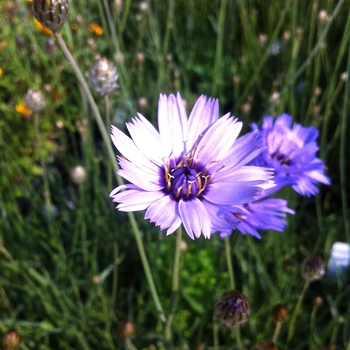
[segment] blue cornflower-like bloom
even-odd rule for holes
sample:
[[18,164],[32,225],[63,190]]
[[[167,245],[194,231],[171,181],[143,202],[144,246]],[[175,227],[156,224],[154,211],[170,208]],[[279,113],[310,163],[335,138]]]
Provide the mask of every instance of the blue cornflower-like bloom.
[[325,166],[322,160],[316,157],[316,153],[319,149],[316,142],[318,135],[318,130],[313,127],[304,127],[297,123],[292,127],[292,117],[285,113],[274,120],[270,115],[264,118],[261,129],[255,124],[251,125],[253,130],[259,130],[264,142],[266,149],[256,158],[250,164],[255,165],[266,166],[275,169],[275,177],[276,187],[264,194],[264,198],[268,193],[272,193],[286,185],[291,185],[299,194],[308,196],[317,194],[318,190],[315,185],[319,182],[325,184],[330,184],[330,180],[324,173]]
[[167,235],[173,233],[182,223],[190,238],[203,236],[208,239],[213,232],[229,232],[241,221],[232,213],[243,213],[237,205],[250,202],[262,191],[273,186],[271,169],[246,165],[264,149],[259,132],[255,131],[237,139],[243,124],[227,114],[219,119],[218,101],[202,96],[198,99],[188,119],[180,93],[175,96],[160,95],[158,110],[158,120],[159,132],[140,113],[126,125],[131,137],[129,137],[115,127],[111,128],[113,143],[123,156],[118,158],[120,169],[117,173],[130,182],[113,190],[110,195],[120,211],[131,211],[146,210],[145,217],[162,229],[167,229]]
[[[260,200],[245,204],[242,206],[237,206],[242,210],[242,214],[235,214],[241,221],[236,227],[241,233],[245,234],[247,233],[255,237],[260,239],[261,237],[257,230],[273,230],[282,232],[287,224],[288,223],[282,219],[288,214],[294,214],[295,212],[291,209],[287,207],[287,201],[282,199],[274,198],[266,198]],[[226,235],[223,232],[221,236]]]

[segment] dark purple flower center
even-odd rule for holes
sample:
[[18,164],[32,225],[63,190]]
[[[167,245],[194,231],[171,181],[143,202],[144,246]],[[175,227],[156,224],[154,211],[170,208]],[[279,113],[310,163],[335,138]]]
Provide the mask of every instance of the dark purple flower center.
[[211,180],[212,176],[207,171],[206,167],[201,164],[196,162],[194,159],[195,147],[179,161],[169,160],[167,161],[164,167],[165,190],[169,195],[170,193],[175,200],[185,199],[183,200],[189,200],[195,197],[199,197],[204,192]]
[[291,165],[292,163],[292,159],[282,153],[278,152],[280,151],[278,150],[271,154],[271,157],[275,160],[277,160],[280,164],[285,166],[287,167]]

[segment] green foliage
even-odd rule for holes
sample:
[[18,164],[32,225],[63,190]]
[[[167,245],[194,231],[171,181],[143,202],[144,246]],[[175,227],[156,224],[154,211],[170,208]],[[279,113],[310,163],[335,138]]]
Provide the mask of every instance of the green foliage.
[[[70,2],[70,18],[61,33],[84,74],[98,54],[104,56],[117,64],[120,88],[110,98],[111,123],[121,128],[138,110],[155,124],[159,93],[181,92],[190,109],[200,93],[219,98],[221,113],[230,112],[242,120],[247,131],[251,122],[257,122],[266,114],[277,115],[286,112],[303,125],[312,125],[320,129],[320,158],[325,160],[332,186],[321,188],[317,198],[300,198],[290,189],[280,193],[296,211],[284,233],[264,232],[261,241],[235,233],[229,239],[235,287],[245,293],[251,304],[251,319],[233,335],[213,320],[214,301],[226,290],[231,289],[224,242],[218,237],[194,242],[184,236],[180,272],[180,293],[173,325],[174,344],[180,349],[213,348],[217,331],[220,349],[248,348],[259,340],[272,338],[275,324],[271,317],[272,306],[283,302],[292,315],[304,282],[300,277],[300,262],[310,254],[321,253],[326,261],[334,241],[350,241],[349,200],[349,184],[343,173],[349,173],[349,127],[345,127],[349,116],[349,77],[349,39],[350,32],[349,1],[226,1],[176,0],[146,2],[94,0],[75,0]],[[119,322],[130,318],[137,328],[132,341],[137,349],[163,349],[162,325],[156,312],[127,215],[116,211],[108,196],[114,186],[110,161],[86,100],[60,49],[50,55],[45,47],[52,36],[40,32],[34,24],[29,2],[23,0],[5,0],[0,5],[0,335],[13,327],[22,335],[21,349],[131,349],[131,345],[117,332]],[[282,325],[277,347],[288,349],[316,349],[334,344],[340,349],[349,349],[350,311],[348,303],[349,285],[341,279],[337,284],[321,280],[310,285],[297,321],[294,337],[286,344],[290,320]],[[174,236],[167,237],[137,213],[136,218],[164,311],[169,306]],[[15,111],[30,88],[44,91],[47,106],[39,116],[39,131],[35,127],[33,114]],[[87,181],[78,186],[69,174],[76,164],[82,164],[88,173]],[[106,102],[94,93],[102,114],[107,114]],[[317,309],[312,303],[315,296],[321,296],[325,302]],[[100,36],[90,26],[94,21],[104,30]],[[321,16],[321,10],[326,10],[326,17]]]

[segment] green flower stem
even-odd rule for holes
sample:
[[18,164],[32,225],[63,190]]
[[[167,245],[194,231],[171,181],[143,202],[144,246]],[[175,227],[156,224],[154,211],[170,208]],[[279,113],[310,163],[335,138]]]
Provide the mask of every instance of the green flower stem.
[[172,335],[171,328],[175,313],[175,310],[178,298],[179,290],[179,271],[180,263],[181,241],[182,229],[181,225],[176,232],[175,245],[175,249],[173,265],[172,282],[172,287],[169,307],[167,320],[164,329],[164,336],[165,340],[166,348],[172,349],[172,343],[171,345]]
[[293,337],[296,320],[301,307],[302,302],[305,296],[307,290],[309,286],[309,282],[310,281],[306,280],[301,294],[300,295],[297,303],[292,316],[288,331],[287,342],[287,346]]
[[272,338],[272,342],[275,343],[277,342],[278,336],[279,335],[282,323],[281,321],[277,321],[273,337]]
[[51,197],[49,187],[47,174],[46,167],[43,155],[41,140],[39,122],[39,118],[38,113],[34,113],[34,123],[36,138],[37,148],[39,152],[39,157],[41,166],[43,171],[44,193],[44,200],[47,207],[47,212],[49,221],[51,218],[52,211],[53,209],[51,203]]
[[[107,134],[109,131],[109,130],[111,123],[110,117],[111,113],[111,108],[109,95],[108,94],[104,96],[105,114],[105,127]],[[112,187],[112,175],[111,162],[107,162],[107,185],[110,190]]]
[[348,176],[346,168],[347,168],[347,147],[348,143],[347,134],[347,124],[349,104],[350,90],[350,83],[349,79],[350,69],[350,41],[349,43],[349,50],[347,66],[347,71],[348,77],[346,83],[344,101],[342,117],[341,131],[340,148],[340,174],[341,192],[343,211],[344,223],[346,236],[348,243],[350,240],[350,225],[348,207],[347,197],[346,180]]
[[[71,66],[92,110],[94,116],[105,145],[107,148],[107,152],[115,174],[118,169],[114,152],[102,118],[88,86],[75,60],[68,49],[60,33],[54,32],[57,41],[64,55]],[[127,214],[130,222],[132,231],[134,235],[141,259],[154,303],[161,322],[165,323],[166,319],[158,295],[148,261],[145,251],[144,245],[140,235],[138,227],[133,213],[129,212]],[[120,176],[116,175],[118,185],[122,185],[123,181]]]
[[230,283],[230,289],[233,290],[235,289],[235,284],[233,270],[231,255],[231,249],[229,240],[229,236],[226,236],[224,240],[225,244],[225,254],[228,271],[229,275]]
[[[230,240],[230,236],[226,236],[224,240],[225,242],[225,254],[228,271],[229,275],[230,285],[230,289],[233,290],[235,289],[235,284],[233,268],[232,264]],[[241,337],[240,329],[238,326],[236,329],[232,331],[232,338],[235,335],[238,348],[240,349],[243,348]]]

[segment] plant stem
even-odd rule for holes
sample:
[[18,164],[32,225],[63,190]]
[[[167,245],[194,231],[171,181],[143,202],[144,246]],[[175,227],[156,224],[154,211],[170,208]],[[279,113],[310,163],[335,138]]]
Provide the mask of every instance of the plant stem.
[[51,217],[53,210],[51,203],[51,197],[49,187],[47,174],[46,167],[43,155],[41,140],[39,122],[39,118],[38,113],[34,113],[34,123],[36,138],[37,146],[39,153],[39,158],[43,173],[44,193],[44,199],[47,209],[48,220],[51,220]]
[[[54,32],[57,42],[66,58],[71,66],[91,108],[100,132],[102,136],[104,143],[107,148],[107,152],[113,167],[114,172],[116,173],[118,169],[116,158],[103,122],[103,120],[96,104],[89,88],[74,58],[68,49],[60,33]],[[127,213],[130,222],[132,231],[134,235],[141,259],[154,303],[161,322],[165,323],[166,319],[160,302],[151,271],[145,251],[144,245],[140,235],[138,227],[134,216],[132,212]],[[116,174],[116,177],[118,185],[122,185],[123,181],[121,177]]]
[[272,342],[275,343],[276,343],[277,339],[278,339],[278,335],[279,335],[282,323],[281,321],[277,321],[273,337],[272,338]]
[[305,296],[307,290],[309,286],[309,282],[310,281],[306,280],[301,294],[299,297],[298,301],[293,313],[290,324],[288,332],[287,341],[287,345],[288,345],[293,336],[296,320],[301,307],[302,302]]
[[344,101],[342,117],[341,133],[340,148],[340,176],[341,192],[343,212],[344,223],[346,236],[348,243],[350,240],[350,225],[348,207],[347,198],[348,194],[346,189],[347,169],[347,146],[348,142],[347,137],[347,124],[349,104],[350,90],[350,83],[349,79],[350,69],[350,42],[349,45],[349,52],[348,56],[347,69],[348,77],[346,83]]
[[173,265],[172,280],[172,285],[170,301],[167,320],[164,329],[164,336],[166,348],[172,349],[172,335],[171,328],[175,313],[175,310],[178,298],[179,290],[179,271],[180,263],[181,241],[182,229],[181,225],[176,232],[175,249]]
[[225,242],[225,254],[228,271],[229,275],[230,283],[230,289],[233,290],[235,289],[235,284],[233,270],[231,255],[231,249],[229,239],[230,236],[226,236],[224,240]]

